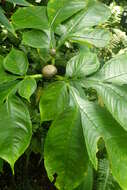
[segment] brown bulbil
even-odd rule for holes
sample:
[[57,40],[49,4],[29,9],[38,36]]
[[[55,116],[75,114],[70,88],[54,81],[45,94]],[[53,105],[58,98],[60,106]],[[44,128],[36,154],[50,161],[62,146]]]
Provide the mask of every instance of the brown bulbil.
[[51,78],[55,75],[57,74],[57,68],[53,65],[47,65],[43,67],[42,71],[43,77],[47,78]]

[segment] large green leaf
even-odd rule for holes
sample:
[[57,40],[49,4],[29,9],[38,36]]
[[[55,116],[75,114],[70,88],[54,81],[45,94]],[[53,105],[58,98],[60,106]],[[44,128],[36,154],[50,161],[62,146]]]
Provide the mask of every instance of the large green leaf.
[[[79,41],[81,40],[80,35],[82,36],[82,34],[85,35],[83,36],[88,35],[88,31],[87,34],[86,33],[87,29],[85,32],[84,28],[86,28],[98,25],[103,23],[109,18],[111,14],[109,8],[107,7],[103,4],[99,2],[92,2],[88,7],[88,8],[81,11],[74,16],[61,27],[63,28],[59,30],[57,29],[56,31],[62,32],[63,36],[62,35],[61,39],[59,43],[59,47],[63,42],[64,41],[72,38],[74,34],[76,35],[77,33],[77,41],[78,43],[78,38],[79,36]],[[98,36],[98,38],[102,37],[103,41],[104,39],[103,43],[106,43],[103,35],[105,35],[108,40],[109,38],[109,34],[106,35],[105,31],[103,29],[102,31],[95,29],[94,35]],[[100,43],[97,44],[97,39],[96,41],[94,37],[94,40],[91,39],[91,43],[96,42],[96,46],[99,44],[100,47]],[[87,40],[87,38],[85,38],[85,42],[86,41],[90,42],[89,35]],[[97,31],[99,32],[97,35]],[[91,32],[93,32],[92,30]]]
[[93,45],[100,48],[105,47],[107,44],[108,46],[108,44],[111,39],[111,34],[108,30],[102,29],[95,29],[89,28],[91,29],[84,29],[84,28],[80,30],[71,34],[69,38],[71,41],[76,42],[82,44],[88,44]]
[[20,86],[19,84],[18,92],[21,97],[26,98],[29,102],[30,100],[31,95],[35,92],[35,91],[37,87],[36,80],[34,78],[26,77],[25,79],[21,81]]
[[109,82],[117,84],[127,84],[127,63],[126,65],[127,61],[127,53],[124,54],[116,56],[105,64],[99,72],[94,76],[92,76],[96,79],[100,80],[104,82]]
[[127,92],[127,87],[121,87],[109,84],[97,83],[99,84],[96,84],[92,85],[93,88],[97,90],[98,93],[102,99],[105,105],[110,112],[113,116],[121,125],[126,131],[127,129]]
[[4,83],[5,83],[16,80],[18,77],[13,75],[11,75],[5,72],[3,65],[4,59],[4,57],[0,56],[0,85]]
[[126,146],[127,134],[121,127],[112,117],[105,109],[103,109],[96,104],[93,103],[88,101],[81,98],[73,88],[73,96],[76,102],[76,103],[79,107],[81,113],[82,123],[83,130],[88,152],[91,160],[94,165],[95,165],[96,161],[96,149],[99,138],[103,138],[107,150],[111,168],[113,174],[115,178],[122,188],[126,190],[127,188],[127,150]]
[[12,25],[4,14],[4,12],[0,6],[0,23],[4,25],[7,29],[9,31],[14,34],[15,33],[14,29]]
[[30,7],[20,8],[13,14],[12,18],[12,22],[15,28],[15,29],[19,29],[30,28],[43,30],[48,29],[48,19],[46,13],[46,7],[42,6],[32,6]]
[[44,31],[36,30],[32,30],[30,31],[24,32],[23,35],[23,39],[22,43],[29,46],[36,48],[38,48],[49,49],[50,47],[50,35],[48,31],[42,32]]
[[18,5],[25,6],[30,6],[31,4],[24,0],[7,0],[7,1]]
[[61,81],[62,82],[55,82],[49,85],[47,86],[49,87],[44,88],[42,92],[39,107],[40,107],[41,119],[43,121],[47,121],[55,119],[55,117],[63,111],[66,106],[66,105],[68,101],[68,97],[66,83]]
[[32,128],[29,113],[27,108],[21,100],[15,96],[11,97],[9,97],[7,101],[2,105],[0,107],[0,153],[0,157],[8,162],[11,166],[12,170],[14,170],[14,164],[17,159],[22,155],[28,146],[29,145],[32,133]]
[[88,0],[60,0],[62,1],[56,0],[50,0],[47,7],[48,14],[49,20],[51,26],[55,26],[59,25],[59,24],[67,19],[79,11],[83,9],[87,6],[88,2]]
[[75,104],[77,104],[80,110],[82,119],[82,123],[83,131],[85,139],[87,149],[89,157],[91,161],[95,168],[96,170],[97,168],[98,162],[96,156],[97,151],[98,153],[98,149],[97,144],[100,138],[101,138],[100,134],[97,129],[98,125],[98,124],[95,118],[94,117],[92,118],[93,114],[94,116],[94,109],[92,113],[91,110],[91,108],[92,104],[91,104],[87,101],[86,100],[81,98],[78,92],[75,88],[71,87],[70,86],[70,90],[73,100],[74,98]]
[[0,104],[1,104],[8,98],[10,94],[15,94],[16,90],[17,90],[17,86],[19,82],[20,81],[12,81],[10,82],[1,84],[0,87]]
[[71,108],[66,109],[63,113],[58,116],[51,126],[48,133],[45,144],[44,153],[45,166],[50,180],[53,181],[54,177],[52,177],[56,174],[57,175],[55,184],[58,189],[63,190],[71,190],[75,188],[80,184],[87,174],[88,161],[88,157],[86,151],[85,146],[82,129],[81,127],[80,116],[78,111],[77,108],[73,108],[69,107]]
[[81,53],[80,53],[71,59],[68,63],[66,69],[66,76],[69,77],[74,78],[74,77],[78,78],[82,78],[93,73],[94,72],[96,72],[100,66],[100,64],[96,55],[96,54],[88,52],[83,52]]
[[21,75],[25,75],[27,71],[28,67],[28,61],[26,55],[25,56],[24,52],[20,51],[21,50],[12,49],[9,53],[4,60],[4,68],[8,71],[14,74]]
[[79,186],[80,187],[78,187],[74,190],[92,190],[93,188],[93,168],[92,170],[91,166],[88,167],[88,172],[86,177],[85,177],[83,181]]

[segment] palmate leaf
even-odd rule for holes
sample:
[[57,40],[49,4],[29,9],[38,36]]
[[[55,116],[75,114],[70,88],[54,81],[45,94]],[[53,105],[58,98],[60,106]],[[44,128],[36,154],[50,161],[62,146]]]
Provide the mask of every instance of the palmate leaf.
[[9,31],[14,34],[15,34],[15,33],[14,29],[12,25],[4,14],[4,12],[2,8],[0,6],[0,23],[4,25],[7,29]]
[[81,78],[91,74],[95,72],[99,69],[100,65],[99,61],[96,55],[96,54],[88,52],[84,52],[80,53],[74,57],[70,60],[69,61],[66,68],[66,76],[68,77],[75,78],[73,77],[80,78]]
[[44,121],[49,121],[55,119],[55,117],[59,114],[65,109],[68,102],[68,98],[67,87],[65,82],[61,81],[62,82],[55,82],[47,86],[43,91],[41,95],[39,107],[40,108],[41,120]]
[[95,167],[96,167],[95,163],[97,164],[96,156],[97,148],[97,143],[100,138],[103,138],[107,151],[112,171],[113,175],[123,189],[127,189],[127,153],[126,144],[127,134],[121,127],[112,117],[106,110],[93,103],[88,101],[81,98],[75,89],[71,87],[71,92],[76,103],[79,107],[81,115],[83,131],[86,143],[87,149],[90,159]]
[[60,114],[52,124],[50,128],[46,139],[44,151],[45,166],[50,180],[53,181],[54,176],[56,173],[56,180],[55,184],[58,189],[63,190],[71,190],[77,187],[87,175],[88,161],[88,156],[86,152],[84,140],[81,126],[80,117],[78,109],[74,107],[71,107],[64,110],[64,112]]
[[[98,47],[100,47],[100,45],[99,41],[101,40],[101,47],[104,47],[108,42],[105,41],[105,35],[107,40],[110,40],[111,35],[110,34],[108,31],[106,35],[106,31],[102,30],[103,31],[95,29],[95,32],[93,29],[87,29],[100,24],[101,24],[105,22],[110,16],[111,14],[109,8],[107,7],[103,4],[95,1],[96,2],[89,3],[87,9],[82,10],[74,16],[68,21],[63,24],[62,29],[57,28],[56,31],[56,32],[60,33],[62,30],[62,36],[60,40],[59,45],[60,46],[63,41],[71,39],[79,43],[89,43]],[[93,32],[95,36],[96,37],[92,36],[92,38],[91,36]],[[85,27],[86,29],[86,30],[84,29]],[[99,38],[101,37],[102,39]],[[59,27],[61,28],[61,26]],[[87,31],[89,30],[89,32]],[[90,40],[90,36],[91,38]],[[98,39],[100,40],[97,40]]]
[[110,60],[106,63],[105,64],[99,72],[92,77],[94,78],[104,82],[118,84],[118,85],[127,84],[127,53],[124,54],[115,56],[114,58]]
[[7,101],[3,104],[0,107],[0,157],[6,161],[10,164],[13,171],[14,173],[14,164],[18,158],[22,155],[28,146],[30,142],[32,134],[32,127],[28,110],[26,106],[20,99],[15,96],[11,97],[9,97]]
[[73,15],[79,11],[85,8],[86,8],[87,4],[88,4],[88,0],[60,0],[62,1],[56,0],[50,0],[48,3],[47,9],[49,20],[50,25],[54,27],[55,27],[61,23],[62,22],[66,20]]

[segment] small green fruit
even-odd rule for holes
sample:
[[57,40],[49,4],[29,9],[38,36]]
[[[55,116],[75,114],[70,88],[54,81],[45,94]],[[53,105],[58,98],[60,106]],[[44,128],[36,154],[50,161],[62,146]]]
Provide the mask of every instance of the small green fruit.
[[55,50],[54,48],[50,50],[50,55],[54,57],[55,55],[56,57],[56,48]]
[[43,77],[47,78],[51,78],[55,75],[57,74],[57,68],[53,65],[47,65],[43,67],[42,71]]

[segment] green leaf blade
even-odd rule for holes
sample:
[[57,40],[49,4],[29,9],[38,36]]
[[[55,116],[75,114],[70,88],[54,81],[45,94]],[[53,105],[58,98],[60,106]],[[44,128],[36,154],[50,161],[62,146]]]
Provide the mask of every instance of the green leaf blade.
[[12,81],[10,82],[1,84],[0,87],[0,104],[2,104],[10,95],[15,94],[16,90],[17,90],[17,86],[19,82],[20,81]]
[[111,34],[108,30],[102,29],[84,29],[83,27],[83,29],[76,32],[72,34],[69,38],[72,42],[76,42],[82,44],[94,45],[96,47],[102,48],[106,46],[107,46],[111,39]]
[[51,84],[46,88],[44,89],[41,95],[40,103],[39,105],[41,116],[41,120],[43,121],[47,121],[55,119],[55,117],[63,111],[67,104],[68,100],[68,95],[67,90],[66,83],[62,82],[55,82]]
[[60,0],[62,1],[56,0],[50,0],[48,3],[47,9],[48,13],[49,21],[51,25],[52,26],[56,27],[58,25],[62,22],[64,21],[79,11],[83,9],[87,6],[88,2],[83,0],[69,0],[71,1],[65,0]]
[[94,87],[92,88],[96,89],[98,94],[99,94],[103,101],[105,105],[109,111],[119,124],[127,131],[127,99],[126,91],[127,90],[123,89],[127,87],[121,87],[113,85],[105,84],[97,84],[92,86]]
[[[82,10],[65,23],[65,24],[63,23],[62,29],[58,29],[62,27],[60,25],[56,30],[57,33],[57,30],[60,35],[60,31],[62,36],[59,42],[58,48],[59,47],[67,40],[71,39],[76,40],[81,43],[81,40],[84,41],[84,37],[86,42],[92,43],[94,45],[98,47],[101,46],[101,43],[97,42],[97,39],[95,38],[92,40],[89,35],[87,30],[85,32],[84,29],[84,28],[87,29],[91,30],[91,37],[93,32],[96,37],[98,36],[99,39],[102,40],[103,44],[103,46],[107,44],[105,40],[104,39],[104,34],[108,40],[109,42],[110,36],[109,31],[106,35],[106,31],[102,30],[103,31],[95,29],[95,32],[92,27],[102,23],[106,22],[111,15],[110,9],[102,3],[98,2],[94,1],[96,2],[89,3],[87,9]],[[84,36],[82,39],[80,36],[83,36],[84,34]],[[76,37],[74,38],[74,33]],[[86,33],[83,33],[86,32],[87,31],[87,35]],[[86,37],[85,39],[85,35],[86,35]],[[101,38],[103,39],[100,39]]]
[[24,6],[30,6],[31,4],[24,0],[7,0],[8,2],[19,5]]
[[45,166],[50,180],[53,181],[53,175],[57,173],[56,182],[55,184],[58,189],[71,190],[75,188],[80,184],[87,174],[88,160],[87,154],[85,148],[84,140],[80,121],[80,116],[78,110],[75,108],[68,108],[60,115],[58,117],[53,123],[50,128],[47,136],[44,150],[45,160]]
[[83,132],[86,144],[88,154],[91,161],[95,169],[97,169],[98,161],[96,155],[96,154],[98,151],[97,143],[101,137],[101,136],[98,130],[97,131],[98,124],[95,118],[95,113],[93,112],[97,110],[91,111],[93,105],[91,104],[87,101],[81,98],[78,93],[76,89],[72,87],[70,87],[70,92],[75,102],[75,103],[79,108],[81,115],[82,124]]
[[82,78],[93,73],[97,71],[100,66],[100,65],[99,61],[97,57],[94,53],[86,52],[82,52],[84,53],[80,53],[71,59],[68,63],[66,69],[66,75],[67,77],[76,78],[74,77],[78,78]]
[[46,7],[44,6],[32,6],[30,7],[20,8],[13,14],[12,18],[12,22],[16,30],[20,29],[29,28],[43,30],[50,28],[48,26],[48,20],[46,12]]
[[78,187],[74,190],[92,190],[93,186],[93,170],[91,166],[89,166],[88,169],[88,173],[86,177],[85,177],[83,181],[79,186],[80,187]]
[[126,62],[127,58],[127,53],[123,53],[125,54],[115,56],[115,57],[110,60],[106,63],[105,64],[99,72],[94,76],[92,77],[95,77],[101,81],[103,82],[107,82],[107,83],[109,82],[120,85],[127,84],[127,66]]
[[0,56],[0,85],[4,84],[5,83],[12,82],[10,81],[15,81],[18,77],[19,76],[11,75],[5,72],[3,65],[4,61],[4,57]]
[[4,14],[4,12],[0,6],[0,23],[4,25],[7,29],[9,31],[13,34],[15,34],[15,33],[14,29],[12,25]]
[[26,74],[28,67],[28,63],[29,65],[26,55],[24,54],[25,53],[19,50],[13,49],[12,49],[9,53],[4,60],[4,66],[5,70],[9,71],[10,72],[17,75],[24,75]]
[[[76,104],[78,104],[81,114],[82,119],[82,123],[85,140],[89,139],[88,144],[86,141],[87,149],[88,153],[93,149],[92,154],[96,159],[96,152],[93,148],[97,142],[96,140],[97,138],[95,134],[97,133],[99,138],[99,135],[104,140],[109,159],[113,175],[117,181],[123,189],[127,189],[127,151],[126,146],[127,132],[123,130],[121,126],[112,117],[106,109],[102,108],[96,104],[93,103],[85,100],[80,97],[75,93],[73,95],[76,101]],[[89,125],[89,123],[83,118],[87,117],[84,115],[88,115],[87,116],[93,125]],[[90,155],[89,153],[90,158],[91,162],[92,160]],[[93,141],[93,144],[89,142],[90,142]]]
[[30,142],[32,134],[32,128],[29,113],[26,106],[20,99],[15,96],[11,97],[10,96],[6,103],[3,104],[0,108],[0,153],[0,157],[6,161],[11,165],[12,170],[14,170],[14,164],[18,158],[22,155],[28,146]]
[[42,32],[44,31],[36,30],[30,30],[32,31],[24,32],[23,34],[23,38],[22,43],[26,45],[30,46],[34,48],[38,48],[49,49],[50,47],[50,36],[48,31]]
[[28,78],[26,78],[22,81],[21,82],[18,89],[18,92],[20,96],[26,99],[30,102],[30,98],[31,96],[35,91],[37,87],[36,80],[32,78],[26,77]]

